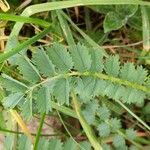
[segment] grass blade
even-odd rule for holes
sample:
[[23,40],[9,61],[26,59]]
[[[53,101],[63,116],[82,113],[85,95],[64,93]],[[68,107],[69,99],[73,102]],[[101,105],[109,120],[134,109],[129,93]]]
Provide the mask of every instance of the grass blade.
[[49,27],[50,26],[50,22],[49,24],[48,22],[41,19],[36,18],[32,18],[23,16],[12,15],[10,14],[0,13],[0,19],[2,20],[13,21],[20,22],[29,23],[33,23],[39,25],[43,27]]
[[0,63],[4,61],[10,57],[14,55],[22,50],[28,46],[34,43],[38,40],[45,36],[47,34],[48,34],[51,28],[52,27],[49,27],[45,29],[45,30],[38,34],[26,41],[20,44],[15,48],[13,48],[13,49],[8,51],[7,49],[6,53],[0,54]]

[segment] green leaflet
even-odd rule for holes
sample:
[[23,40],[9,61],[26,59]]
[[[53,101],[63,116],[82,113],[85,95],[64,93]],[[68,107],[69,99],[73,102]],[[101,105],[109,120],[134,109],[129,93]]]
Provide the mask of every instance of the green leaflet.
[[[91,144],[87,141],[82,141],[84,142],[80,142],[80,144],[82,148],[80,150],[91,150]],[[85,149],[83,149],[83,148],[84,148]]]
[[60,140],[55,139],[51,139],[49,143],[49,149],[56,150],[62,150],[62,144]]
[[18,146],[18,150],[28,150],[32,149],[31,140],[30,142],[29,138],[26,137],[28,136],[22,135],[19,137]]
[[69,105],[69,94],[70,90],[69,83],[68,79],[62,78],[58,80],[57,80],[56,84],[54,88],[54,92],[53,93],[57,100],[60,105],[65,104]]
[[89,51],[91,56],[91,60],[92,60],[90,71],[95,72],[102,72],[103,68],[104,68],[103,63],[103,56],[100,50],[96,49],[90,49],[90,51]]
[[99,135],[103,137],[108,137],[110,133],[110,126],[109,125],[105,123],[102,123],[98,125],[97,130],[99,131]]
[[37,105],[38,112],[42,113],[46,112],[47,114],[50,109],[50,95],[48,87],[44,87],[40,88],[40,90],[38,92],[36,101]]
[[88,123],[90,125],[96,124],[95,123],[95,113],[91,112],[90,112],[85,109],[85,110],[82,111],[82,113],[85,119]]
[[143,84],[148,74],[147,70],[146,70],[141,66],[137,66],[135,76],[134,76],[136,83],[141,84]]
[[130,104],[131,103],[142,103],[143,101],[146,97],[146,93],[145,93],[142,91],[140,91],[135,89],[129,88],[122,86],[113,84],[108,81],[101,80],[100,82],[99,80],[99,94],[103,95],[101,96],[105,96],[105,95],[109,97],[109,98],[113,98],[114,99],[119,100],[121,99],[122,101]]
[[55,85],[55,80],[53,80],[47,83],[37,91],[36,100],[36,101],[38,112],[42,113],[46,113],[44,112],[48,113],[49,110],[51,110],[51,104],[50,106],[51,96],[50,94],[52,93],[53,89],[53,88]]
[[5,150],[12,150],[13,149],[15,136],[13,135],[8,135],[5,137],[4,146]]
[[85,107],[82,111],[82,115],[83,114],[86,120],[89,124],[94,124],[95,122],[95,116],[96,112],[98,109],[99,104],[97,102],[95,99],[92,99],[91,101],[85,104]]
[[18,93],[11,94],[7,97],[5,97],[3,101],[5,102],[3,103],[4,107],[8,108],[12,108],[11,109],[15,107],[18,103],[24,99],[24,93],[16,92]]
[[115,135],[115,137],[113,139],[113,144],[116,148],[119,147],[126,145],[125,144],[125,139],[120,135]]
[[134,140],[136,137],[136,131],[131,128],[130,128],[126,130],[126,135],[130,140]]
[[75,142],[76,141],[74,141],[70,138],[69,138],[64,145],[64,146],[63,150],[71,150],[69,149],[73,150],[77,150],[78,146]]
[[109,118],[109,123],[111,126],[112,133],[113,132],[117,132],[115,131],[121,128],[121,124],[120,120],[119,120],[116,118],[111,118],[110,120]]
[[111,146],[107,144],[103,144],[103,146],[102,144],[103,150],[111,150]]
[[19,80],[14,79],[11,77],[5,74],[2,74],[0,78],[0,81],[3,87],[6,88],[7,91],[16,92],[25,92],[26,91],[28,87],[23,83],[18,81]]
[[37,47],[36,51],[33,56],[32,60],[37,68],[40,72],[42,74],[45,76],[51,76],[55,74],[55,70],[54,66],[49,58],[42,47],[38,48]]
[[122,101],[130,104],[131,103],[135,103],[139,104],[143,103],[144,99],[146,98],[146,94],[143,92],[135,89],[127,88],[126,88],[123,93],[122,100]]
[[58,44],[54,44],[52,47],[48,48],[47,49],[48,55],[51,60],[55,66],[56,66],[59,71],[64,72],[69,72],[70,70],[71,68],[72,70],[73,64],[72,59],[68,51],[67,52],[67,48],[66,50],[63,45]]
[[80,99],[81,98],[83,102],[88,102],[93,96],[97,95],[99,91],[96,90],[99,90],[99,81],[94,78],[90,77],[83,77],[82,79],[78,79],[78,84],[76,88],[76,92],[80,95]]
[[108,75],[113,75],[111,76],[117,77],[119,73],[120,67],[119,56],[117,55],[113,56],[112,56],[107,59],[106,58],[105,65],[105,69],[104,67],[105,70]]
[[126,80],[140,84],[144,83],[144,81],[147,75],[147,71],[146,70],[141,67],[143,66],[138,66],[137,69],[135,67],[133,63],[125,63],[124,66],[123,65],[120,72],[120,76],[122,79],[126,79]]
[[32,118],[32,103],[31,98],[30,100],[28,96],[21,107],[21,113],[24,118],[24,119],[29,120]]
[[78,46],[73,46],[70,48],[72,59],[73,60],[75,69],[76,69],[81,72],[84,72],[89,70],[91,66],[92,60],[91,62],[91,57],[89,53],[88,48],[80,44],[76,45]]
[[36,68],[30,61],[26,56],[21,56],[17,58],[16,63],[18,66],[18,68],[21,74],[22,74],[25,79],[31,82],[35,83],[39,81],[40,81],[40,76]]
[[[49,141],[41,137],[39,141],[37,150],[46,150],[50,149],[49,145]],[[49,148],[48,149],[48,147],[49,147]]]
[[69,149],[74,150],[91,150],[91,146],[89,142],[85,141],[83,142],[77,143],[71,138],[70,138],[66,141],[62,143],[60,140],[56,139],[51,139],[49,140],[42,137],[43,138],[40,138],[38,145],[38,149],[36,150],[71,150]]
[[110,113],[109,109],[105,106],[102,106],[98,108],[97,113],[100,119],[102,120],[106,120],[110,118]]

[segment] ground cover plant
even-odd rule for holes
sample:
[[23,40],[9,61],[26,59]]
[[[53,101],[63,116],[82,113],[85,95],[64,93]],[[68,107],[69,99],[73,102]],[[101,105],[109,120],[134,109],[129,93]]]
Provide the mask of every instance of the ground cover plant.
[[[150,1],[130,0],[73,0],[63,1],[27,0],[23,2],[14,0],[0,1],[1,10],[0,15],[1,22],[0,27],[0,67],[1,71],[0,80],[0,131],[3,138],[2,149],[11,150],[28,150],[32,149],[37,150],[108,150],[146,150],[150,149],[150,104],[149,100],[150,92],[150,78],[149,73],[150,57],[149,53],[150,47]],[[33,119],[36,119],[38,125],[34,132],[30,126]],[[43,128],[46,124],[48,128],[53,128],[53,132],[45,132]],[[54,124],[51,124],[53,118]]]

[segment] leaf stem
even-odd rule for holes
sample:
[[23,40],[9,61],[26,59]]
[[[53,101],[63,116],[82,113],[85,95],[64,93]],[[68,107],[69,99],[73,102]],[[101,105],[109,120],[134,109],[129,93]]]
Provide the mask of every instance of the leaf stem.
[[92,145],[95,150],[101,150],[103,149],[99,142],[98,142],[94,133],[91,127],[90,127],[85,119],[82,114],[80,108],[80,104],[77,99],[75,94],[72,92],[72,97],[75,110],[79,120],[88,138]]
[[117,100],[118,103],[130,114],[135,118],[143,125],[144,125],[144,127],[148,129],[150,132],[150,127],[141,119],[128,108],[124,105],[121,101]]

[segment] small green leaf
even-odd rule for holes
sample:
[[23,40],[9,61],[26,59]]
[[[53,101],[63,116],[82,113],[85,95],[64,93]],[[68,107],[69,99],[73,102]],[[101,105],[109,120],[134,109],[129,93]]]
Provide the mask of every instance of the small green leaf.
[[50,59],[57,68],[59,71],[65,72],[69,72],[70,70],[71,68],[72,70],[73,64],[72,59],[69,53],[65,47],[63,45],[59,44],[54,44],[52,47],[48,48],[47,49],[48,55]]
[[78,46],[72,46],[70,50],[71,51],[71,55],[74,63],[75,69],[77,69],[79,71],[84,72],[90,69],[91,67],[91,62],[92,64],[90,53],[89,55],[89,51],[88,48],[80,44],[76,45]]
[[5,74],[2,74],[0,78],[0,81],[4,88],[6,88],[7,91],[16,92],[25,92],[26,91],[28,87],[23,83],[15,79],[14,79],[11,77]]
[[18,93],[11,94],[7,97],[5,97],[3,101],[4,101],[3,105],[5,106],[3,107],[10,108],[14,108],[18,103],[24,99],[24,93],[22,93],[18,92]]
[[110,145],[106,144],[104,144],[102,145],[103,149],[104,150],[111,150],[111,149]]
[[90,125],[94,125],[95,121],[95,113],[91,112],[90,112],[85,109],[86,110],[82,110],[82,113],[85,119],[88,123]]
[[109,124],[110,122],[112,132],[117,132],[115,131],[121,128],[121,123],[119,119],[115,118],[112,118],[109,120]]
[[122,65],[120,76],[121,78],[129,81],[134,82],[135,81],[136,82],[135,78],[134,77],[136,72],[135,67],[133,63],[128,63],[130,62],[126,63],[125,63],[123,67]]
[[62,150],[62,144],[60,140],[56,139],[51,139],[49,143],[49,149],[54,150]]
[[113,139],[113,144],[116,148],[119,147],[126,145],[125,144],[125,139],[120,135],[115,135]]
[[42,113],[46,112],[47,114],[50,109],[51,111],[51,107],[50,103],[51,99],[51,94],[53,90],[53,88],[55,84],[55,80],[53,80],[45,84],[44,85],[44,86],[40,88],[37,92],[36,99],[36,101],[38,112]]
[[27,136],[23,135],[22,134],[19,138],[18,145],[18,150],[28,150],[32,149],[32,144],[30,140]]
[[102,123],[98,125],[97,130],[99,131],[99,135],[103,137],[108,137],[110,133],[110,129],[109,125],[105,123]]
[[54,88],[54,92],[53,93],[56,98],[58,101],[60,105],[64,104],[64,103],[68,105],[69,105],[69,95],[70,89],[68,79],[62,78],[57,80]]
[[32,118],[32,101],[27,97],[25,101],[21,107],[21,113],[24,118],[24,119],[29,120]]
[[92,60],[90,71],[95,72],[102,72],[103,70],[103,66],[104,68],[103,63],[103,55],[100,50],[96,49],[90,49],[90,51],[89,51],[91,56],[91,60]]
[[122,94],[122,100],[123,102],[131,104],[131,103],[135,103],[139,104],[143,103],[143,102],[146,97],[146,93],[145,92],[130,88],[125,88],[124,92]]
[[113,56],[110,56],[110,57],[106,59],[105,64],[105,68],[104,68],[107,74],[112,76],[117,77],[119,73],[120,67],[119,56],[117,55]]
[[98,94],[99,86],[98,88],[99,84],[99,81],[94,78],[90,77],[83,77],[82,79],[78,79],[77,88],[76,86],[76,91],[79,95],[81,99],[83,102],[87,102],[91,100],[90,99],[94,96]]
[[48,150],[49,148],[48,149],[49,145],[49,141],[46,139],[42,137],[43,138],[40,138],[38,145],[38,146],[37,150]]
[[90,125],[94,125],[95,123],[95,115],[97,111],[99,105],[95,99],[92,99],[92,100],[88,102],[85,104],[85,107],[82,111],[82,115],[83,113],[84,117],[86,120]]
[[50,109],[50,95],[48,87],[43,87],[41,88],[40,89],[38,92],[36,100],[38,112],[42,113],[46,112],[47,114]]
[[105,17],[104,24],[103,22],[104,31],[105,33],[109,32],[113,30],[117,30],[123,26],[124,24],[125,26],[126,20],[122,19],[118,13],[114,12],[108,12],[106,16]]
[[135,81],[137,82],[135,83],[142,84],[144,83],[148,73],[147,70],[146,70],[141,66],[137,66],[136,71],[136,72],[135,76],[136,74],[134,82]]
[[40,73],[44,75],[45,76],[51,76],[55,74],[55,71],[54,66],[48,56],[45,52],[43,48],[41,47],[42,48],[37,48],[36,52],[33,54],[33,56],[32,60],[37,68],[38,70],[39,68]]
[[63,150],[70,150],[71,147],[71,150],[77,150],[77,145],[78,147],[77,143],[74,143],[76,142],[72,139],[70,138],[65,142]]
[[100,119],[103,120],[109,119],[110,115],[110,112],[108,108],[104,105],[104,106],[99,107],[97,111],[97,115],[98,114]]
[[83,141],[79,143],[81,146],[79,150],[91,150],[91,146],[90,142],[86,141]]
[[26,80],[27,80],[34,83],[40,81],[40,77],[39,73],[35,67],[26,56],[21,56],[17,58],[16,63],[18,66],[18,68],[20,72]]
[[136,137],[136,131],[131,128],[130,128],[126,130],[126,135],[130,140],[134,140]]

